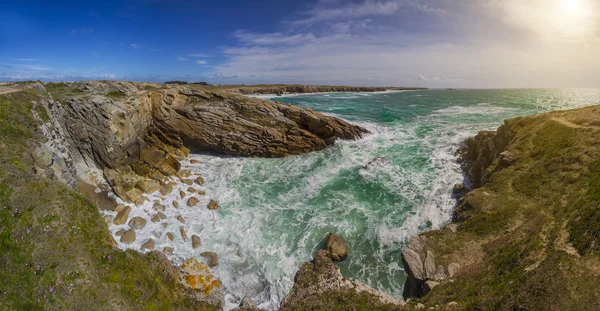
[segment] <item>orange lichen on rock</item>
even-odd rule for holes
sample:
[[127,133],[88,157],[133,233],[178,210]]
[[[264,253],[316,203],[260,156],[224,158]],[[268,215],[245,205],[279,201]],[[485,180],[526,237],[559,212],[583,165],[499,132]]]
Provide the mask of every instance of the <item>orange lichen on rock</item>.
[[185,284],[190,287],[194,289],[203,291],[206,296],[210,295],[213,288],[220,288],[220,284],[218,280],[210,273],[208,265],[204,263],[199,262],[193,258],[185,261],[182,267],[184,274],[183,279]]

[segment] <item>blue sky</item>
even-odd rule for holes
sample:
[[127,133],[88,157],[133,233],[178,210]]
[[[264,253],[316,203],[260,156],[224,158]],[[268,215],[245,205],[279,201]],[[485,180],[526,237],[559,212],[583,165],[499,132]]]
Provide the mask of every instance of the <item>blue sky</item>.
[[58,1],[3,1],[0,13],[0,82],[36,78],[46,80],[111,79],[153,81],[178,79],[226,84],[235,83],[296,83],[374,85],[407,85],[435,87],[598,87],[600,83],[600,0],[410,0],[219,1],[161,0],[107,1]]

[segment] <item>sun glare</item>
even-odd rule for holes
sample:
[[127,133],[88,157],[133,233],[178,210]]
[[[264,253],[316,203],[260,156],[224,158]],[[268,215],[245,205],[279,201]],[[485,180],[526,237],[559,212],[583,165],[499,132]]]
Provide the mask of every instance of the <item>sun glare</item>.
[[562,6],[566,13],[572,14],[576,14],[581,12],[582,10],[582,4],[581,0],[562,0]]

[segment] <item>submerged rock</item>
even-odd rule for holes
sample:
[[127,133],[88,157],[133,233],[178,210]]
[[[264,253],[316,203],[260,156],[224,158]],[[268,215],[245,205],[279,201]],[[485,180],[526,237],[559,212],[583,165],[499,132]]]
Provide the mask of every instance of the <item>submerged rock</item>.
[[207,208],[210,210],[215,210],[219,208],[219,206],[217,202],[213,200],[211,200],[208,205]]
[[200,237],[196,235],[192,235],[192,247],[195,249],[200,247],[201,246],[201,242]]
[[326,248],[330,257],[335,261],[342,261],[346,258],[347,254],[347,249],[345,243],[343,239],[337,235],[333,233],[329,233],[326,239]]
[[190,197],[187,202],[187,206],[189,207],[193,207],[197,205],[199,203],[199,199],[195,197]]
[[147,222],[146,219],[145,219],[141,217],[134,217],[129,222],[129,226],[134,229],[136,230],[140,230],[144,228],[145,227]]
[[209,267],[217,266],[218,264],[218,256],[216,253],[212,252],[204,252],[200,254],[200,255],[207,260],[207,263]]
[[155,246],[155,244],[154,240],[151,239],[149,240],[143,244],[142,244],[140,249],[143,251],[146,250],[154,250]]

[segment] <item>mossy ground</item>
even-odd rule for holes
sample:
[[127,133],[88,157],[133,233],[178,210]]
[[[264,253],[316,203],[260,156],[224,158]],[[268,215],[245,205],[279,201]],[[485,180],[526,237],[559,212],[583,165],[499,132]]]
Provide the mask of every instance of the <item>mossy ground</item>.
[[487,170],[493,172],[485,185],[469,194],[459,209],[462,220],[455,234],[446,230],[427,233],[429,247],[433,249],[440,263],[457,262],[457,253],[469,257],[464,251],[469,243],[479,245],[483,259],[461,270],[452,280],[437,287],[422,299],[411,303],[412,308],[418,301],[430,306],[445,306],[452,301],[458,302],[459,308],[469,310],[600,310],[600,129],[596,125],[600,119],[600,106],[514,119],[507,122],[511,138],[507,150],[516,161],[511,166],[498,168],[499,158]]
[[[124,252],[114,247],[114,242],[97,208],[72,189],[56,181],[42,179],[33,172],[32,149],[44,140],[32,113],[33,101],[40,103],[45,95],[43,91],[27,90],[0,96],[0,310],[170,310],[174,309],[199,310],[210,310],[215,308],[196,302],[189,290],[180,285],[178,276],[165,258],[156,253],[142,254],[132,251]],[[59,84],[51,87],[51,92],[60,92]],[[36,107],[41,119],[45,118]]]

